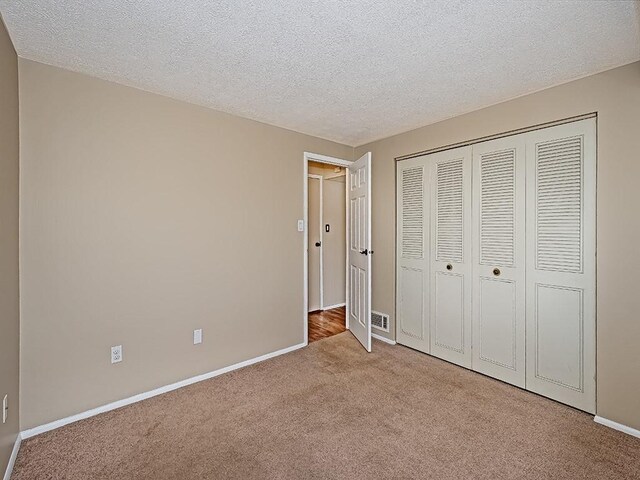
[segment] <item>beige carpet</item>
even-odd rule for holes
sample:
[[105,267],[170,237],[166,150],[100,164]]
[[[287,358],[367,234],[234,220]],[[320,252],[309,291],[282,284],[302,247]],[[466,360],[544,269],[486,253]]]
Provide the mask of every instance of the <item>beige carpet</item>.
[[374,353],[366,354],[348,331],[289,354],[23,441],[12,480],[57,479],[376,479],[625,479],[640,478],[640,440],[596,424],[589,415],[403,347],[374,342]]

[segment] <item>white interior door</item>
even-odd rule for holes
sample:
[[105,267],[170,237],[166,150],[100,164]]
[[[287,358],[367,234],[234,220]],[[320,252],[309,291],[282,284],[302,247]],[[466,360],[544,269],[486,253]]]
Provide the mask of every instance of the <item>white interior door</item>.
[[473,145],[473,369],[482,373],[524,388],[525,382],[525,137],[520,135]]
[[361,343],[367,351],[371,351],[371,252],[371,198],[371,153],[369,152],[348,167],[349,212],[349,227],[348,232],[349,240],[348,263],[349,272],[348,281],[349,296],[347,304],[348,328]]
[[429,176],[430,170],[427,166],[429,155],[397,163],[397,228],[396,327],[396,342],[430,354],[429,317],[430,292],[429,283],[429,257],[427,250],[429,243],[429,217],[430,213]]
[[526,383],[528,389],[591,413],[595,413],[595,309],[596,167],[596,131],[595,118],[530,132],[527,142],[527,363]]
[[431,292],[430,313],[430,346],[431,354],[471,369],[471,272],[472,268],[471,249],[471,147],[462,147],[437,153],[431,155],[431,209],[430,288]]
[[319,311],[322,307],[322,230],[321,226],[322,220],[322,186],[323,181],[322,176],[310,174],[308,177],[308,284],[308,312]]

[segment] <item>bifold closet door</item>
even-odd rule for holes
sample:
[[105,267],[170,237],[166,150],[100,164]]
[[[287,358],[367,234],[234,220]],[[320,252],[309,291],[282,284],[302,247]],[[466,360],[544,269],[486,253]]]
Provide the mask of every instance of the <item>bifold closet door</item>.
[[429,232],[430,199],[427,194],[429,182],[429,170],[426,165],[429,157],[419,157],[397,163],[397,223],[396,312],[397,327],[396,332],[396,340],[402,344],[426,353],[430,353],[429,342],[429,257],[427,253]]
[[525,386],[525,144],[523,136],[519,135],[473,145],[473,307],[472,311],[473,369],[482,373],[521,387]]
[[429,254],[430,258],[430,353],[453,363],[466,367],[471,368],[471,229],[471,147],[463,147],[437,153],[430,155],[431,234]]
[[530,132],[527,137],[527,350],[526,386],[528,390],[547,396],[591,413],[595,413],[595,227],[596,173],[595,118]]

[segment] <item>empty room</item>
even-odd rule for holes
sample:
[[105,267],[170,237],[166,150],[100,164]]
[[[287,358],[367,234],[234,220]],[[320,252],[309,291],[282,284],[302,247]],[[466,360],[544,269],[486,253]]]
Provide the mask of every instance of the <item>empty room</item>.
[[0,472],[4,480],[379,479],[640,479],[640,298],[636,273],[640,272],[640,0],[247,1],[156,1],[0,0]]

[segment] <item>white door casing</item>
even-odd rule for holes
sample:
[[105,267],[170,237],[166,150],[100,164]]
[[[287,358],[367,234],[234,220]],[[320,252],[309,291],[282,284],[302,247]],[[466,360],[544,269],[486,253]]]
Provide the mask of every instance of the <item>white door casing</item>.
[[308,311],[311,312],[322,309],[323,305],[323,288],[322,241],[323,179],[322,175],[308,174],[308,269],[309,273],[308,278]]
[[430,170],[426,165],[427,157],[420,157],[397,163],[397,220],[396,296],[397,300],[396,317],[396,340],[402,344],[430,354],[429,318],[430,292],[429,283],[429,266],[430,258],[428,254],[429,238],[430,197],[428,191]]
[[523,136],[513,136],[473,145],[473,305],[472,309],[473,369],[477,371],[520,387],[525,388],[525,140]]
[[367,351],[371,352],[371,153],[369,152],[348,167],[348,176],[347,180],[349,204],[348,213],[349,224],[348,233],[348,262],[349,274],[348,278],[349,292],[347,303],[348,328],[364,347]]
[[434,355],[467,368],[471,368],[472,359],[471,344],[471,274],[472,267],[471,252],[471,147],[463,147],[432,154],[430,160],[431,194],[430,282],[431,297],[430,306],[430,352]]
[[527,275],[526,286],[527,346],[527,389],[555,399],[591,413],[595,413],[595,354],[596,244],[596,127],[595,118],[530,132],[527,141]]

